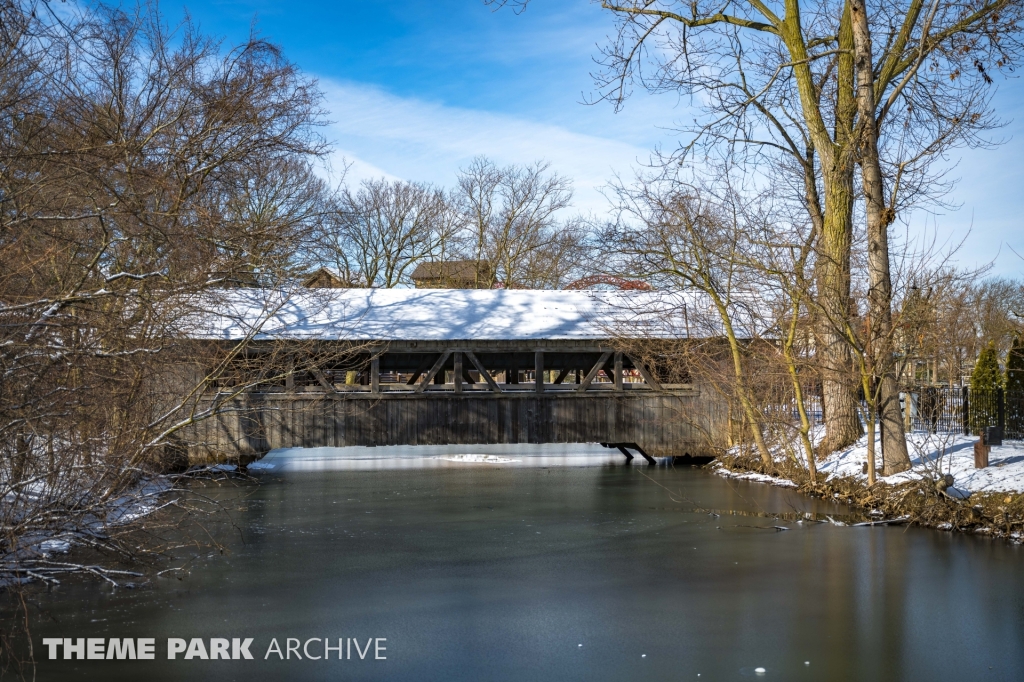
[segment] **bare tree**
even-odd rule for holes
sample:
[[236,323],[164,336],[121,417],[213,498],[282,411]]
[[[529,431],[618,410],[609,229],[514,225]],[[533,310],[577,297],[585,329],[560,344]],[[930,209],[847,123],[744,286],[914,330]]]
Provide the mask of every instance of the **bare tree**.
[[[956,144],[983,144],[977,135],[993,124],[986,107],[992,70],[1007,69],[1019,51],[1020,2],[995,0],[979,4],[945,0],[886,3],[872,10],[866,37],[873,36],[871,102],[862,93],[858,107],[858,79],[854,56],[856,45],[850,1],[803,3],[726,2],[680,2],[676,0],[633,0],[601,3],[616,18],[616,35],[603,54],[604,70],[595,76],[603,98],[621,106],[634,83],[653,91],[692,94],[705,112],[692,128],[693,138],[665,161],[674,163],[700,146],[709,152],[751,160],[764,176],[786,167],[796,170],[800,197],[818,233],[817,288],[827,312],[818,343],[829,360],[824,383],[828,450],[852,442],[859,433],[848,347],[837,332],[850,309],[850,259],[853,242],[854,164],[863,161],[864,130],[877,131],[878,164],[883,193],[872,179],[874,194],[885,194],[881,222],[873,222],[873,245],[901,209],[940,198],[950,185],[930,170],[932,161]],[[884,273],[875,273],[873,291],[884,300]],[[874,257],[870,267],[882,268],[882,259]],[[881,206],[875,196],[872,211]],[[870,111],[871,126],[863,125]]]
[[970,298],[970,307],[974,314],[974,323],[979,345],[971,351],[971,357],[977,357],[977,350],[990,340],[994,341],[1001,353],[1008,349],[1013,337],[1020,327],[1021,320],[1017,311],[1024,310],[1024,285],[1019,281],[1002,278],[993,278],[972,287]]
[[667,288],[699,292],[708,303],[707,310],[693,309],[687,314],[708,316],[696,327],[706,334],[725,339],[731,371],[732,392],[739,404],[762,462],[767,467],[773,467],[773,459],[763,433],[764,419],[758,407],[747,366],[748,345],[757,336],[761,318],[757,309],[763,302],[757,274],[750,266],[751,226],[740,219],[731,195],[726,201],[716,201],[713,195],[693,185],[663,178],[641,178],[632,188],[619,185],[615,189],[621,219],[608,227],[601,236],[610,265],[619,272],[661,284]]
[[223,256],[223,273],[245,275],[252,283],[267,286],[281,285],[310,269],[315,261],[317,240],[331,214],[333,196],[325,181],[316,175],[308,160],[301,158],[252,158],[225,179],[217,203],[209,207],[211,214],[208,219],[214,232],[209,237]]
[[[218,283],[217,272],[254,272],[266,284],[276,283],[300,266],[305,236],[318,211],[318,191],[308,174],[310,160],[322,153],[320,93],[274,46],[255,37],[226,52],[187,21],[172,35],[152,5],[123,9],[100,5],[55,16],[47,4],[4,0],[0,4],[0,209],[0,499],[0,581],[8,583],[30,577],[54,581],[60,572],[83,570],[115,581],[116,571],[57,562],[40,551],[40,541],[55,537],[136,560],[144,553],[126,512],[156,512],[159,487],[146,485],[181,462],[178,435],[193,422],[213,416],[224,402],[203,397],[249,343],[198,345],[184,337],[188,322],[220,308],[223,301],[209,287]],[[261,373],[249,373],[242,386],[273,380],[283,363],[269,363]]]
[[473,259],[490,262],[489,281],[481,283],[486,289],[499,282],[508,288],[556,286],[565,281],[574,244],[581,248],[582,225],[579,221],[559,222],[557,214],[570,206],[572,194],[570,181],[556,174],[548,174],[548,164],[538,162],[528,166],[511,166],[500,168],[484,157],[478,157],[459,174],[458,194],[465,225],[464,252]]
[[417,263],[426,260],[442,260],[453,250],[455,237],[460,225],[460,217],[448,195],[442,190],[423,184],[380,179],[364,181],[356,191],[345,189],[339,198],[332,219],[326,224],[321,241],[320,253],[340,271],[368,286],[391,288],[409,283],[409,276]]

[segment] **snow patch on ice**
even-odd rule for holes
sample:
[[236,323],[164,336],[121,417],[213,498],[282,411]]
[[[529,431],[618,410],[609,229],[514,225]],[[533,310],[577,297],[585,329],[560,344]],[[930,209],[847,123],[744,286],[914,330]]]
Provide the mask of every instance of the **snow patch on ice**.
[[449,455],[434,457],[434,459],[457,462],[472,463],[484,463],[493,464],[518,462],[522,460],[491,455],[475,454],[459,454],[455,455]]
[[71,544],[68,540],[52,539],[41,542],[39,546],[40,551],[45,554],[60,553],[66,553],[70,550]]
[[233,472],[237,471],[238,467],[232,464],[218,464],[214,465],[192,465],[187,471],[187,473],[198,473],[229,472]]

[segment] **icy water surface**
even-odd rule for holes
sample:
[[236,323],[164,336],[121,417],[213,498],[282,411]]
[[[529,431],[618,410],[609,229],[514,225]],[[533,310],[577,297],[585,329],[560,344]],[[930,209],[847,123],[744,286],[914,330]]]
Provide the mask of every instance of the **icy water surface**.
[[[690,467],[622,465],[619,456],[538,460],[539,450],[434,451],[411,450],[383,460],[361,456],[337,469],[326,453],[294,459],[303,465],[271,469],[217,534],[228,551],[196,563],[181,579],[164,577],[139,590],[112,590],[99,584],[69,585],[35,594],[37,680],[615,680],[1024,680],[1024,552],[1004,543],[919,529],[842,527],[793,521],[798,512],[842,514],[847,508],[813,501],[783,489],[727,480]],[[47,661],[42,637],[155,637],[157,661]],[[252,638],[253,660],[166,660],[166,638]],[[286,654],[288,637],[309,644],[308,654],[321,655],[322,640],[355,639],[364,650],[370,638],[386,638],[383,661],[348,650],[348,660],[298,660],[264,656],[274,638]],[[784,512],[789,520],[765,518],[759,512]],[[212,495],[238,496],[238,491],[209,488]]]

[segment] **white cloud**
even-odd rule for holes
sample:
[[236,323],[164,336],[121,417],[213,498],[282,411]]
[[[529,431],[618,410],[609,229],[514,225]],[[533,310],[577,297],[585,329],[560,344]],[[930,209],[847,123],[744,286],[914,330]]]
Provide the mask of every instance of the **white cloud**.
[[367,179],[384,178],[390,180],[407,179],[389,172],[380,167],[366,161],[348,150],[335,147],[330,159],[331,173],[333,177],[338,177],[339,173],[344,171],[345,183],[354,186]]
[[339,154],[354,163],[347,179],[357,181],[365,177],[385,175],[449,185],[454,181],[457,171],[478,155],[486,155],[499,164],[526,164],[538,160],[549,161],[553,170],[572,179],[575,187],[575,207],[582,211],[605,212],[608,203],[599,191],[617,173],[628,175],[631,168],[648,158],[648,149],[621,140],[576,132],[565,127],[509,115],[448,106],[416,99],[398,97],[374,87],[322,79],[321,83],[332,122],[329,134]]
[[[649,158],[650,147],[641,145],[637,129],[647,117],[652,148],[657,137],[671,145],[678,139],[664,128],[656,129],[655,119],[666,120],[673,103],[662,109],[650,100],[639,117],[607,118],[581,106],[574,130],[564,123],[566,109],[560,109],[561,125],[515,115],[462,108],[414,98],[399,97],[374,86],[321,79],[333,123],[328,131],[336,150],[335,169],[340,168],[341,156],[352,164],[347,177],[349,183],[380,176],[452,185],[459,168],[467,165],[474,156],[484,154],[500,164],[525,164],[541,159],[550,162],[553,170],[574,180],[576,210],[604,214],[609,205],[600,191],[617,173],[628,178],[635,167]],[[1020,217],[1024,211],[1024,194],[1018,190],[1019,179],[1012,170],[1020,166],[1021,142],[1012,135],[1021,132],[1020,125],[1010,125],[1008,143],[994,150],[965,150],[957,170],[962,179],[950,198],[962,204],[960,210],[933,217],[919,211],[910,216],[911,233],[926,239],[937,235],[940,247],[954,245],[969,234],[955,258],[965,266],[978,266],[996,259],[994,273],[1018,277],[1024,264],[1009,248],[1024,255]],[[1017,114],[1023,108],[1012,100],[1006,108]]]

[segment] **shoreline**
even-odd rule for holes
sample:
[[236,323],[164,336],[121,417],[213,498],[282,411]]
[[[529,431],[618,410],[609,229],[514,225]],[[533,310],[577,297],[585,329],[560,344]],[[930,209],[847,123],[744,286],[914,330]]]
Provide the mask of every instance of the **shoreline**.
[[[875,520],[879,524],[905,523],[938,530],[952,531],[1003,539],[1013,544],[1024,544],[1024,442],[992,447],[989,467],[973,469],[973,438],[958,435],[908,434],[908,446],[912,454],[912,469],[890,476],[879,476],[874,485],[869,487],[862,469],[866,462],[867,443],[863,437],[854,445],[831,454],[817,462],[818,474],[813,484],[798,454],[778,454],[769,468],[754,454],[734,448],[707,465],[710,471],[720,476],[789,488],[814,497],[851,504],[862,513],[866,521]],[[953,476],[953,484],[945,488],[942,477]]]

